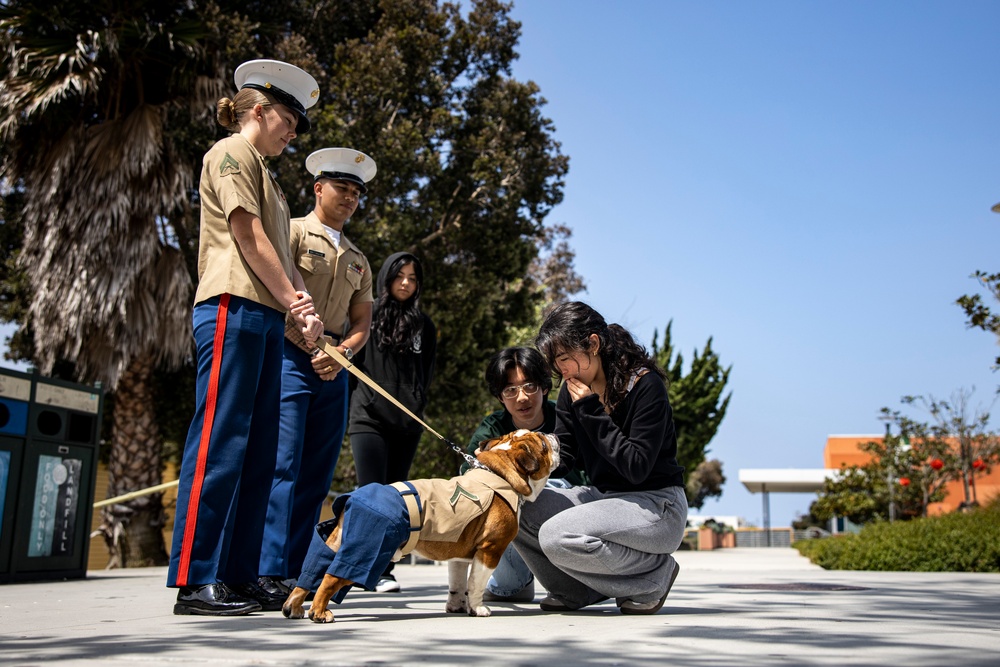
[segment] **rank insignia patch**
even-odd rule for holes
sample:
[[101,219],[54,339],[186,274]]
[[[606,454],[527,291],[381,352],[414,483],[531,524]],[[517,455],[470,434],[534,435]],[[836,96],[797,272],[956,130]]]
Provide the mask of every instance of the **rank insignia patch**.
[[457,485],[450,499],[450,504],[454,507],[462,495],[477,503],[480,502],[478,496],[466,490],[461,485]]
[[220,176],[232,175],[233,174],[239,174],[241,169],[239,163],[227,152],[220,166]]

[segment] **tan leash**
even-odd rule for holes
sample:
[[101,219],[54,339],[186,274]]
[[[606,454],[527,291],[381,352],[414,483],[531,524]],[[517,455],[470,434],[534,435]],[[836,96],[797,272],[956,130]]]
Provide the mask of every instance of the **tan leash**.
[[315,343],[317,350],[321,350],[330,356],[349,372],[370,387],[424,427],[429,432],[448,444],[452,443],[422,420],[358,368],[349,360],[330,342],[324,338],[320,338]]
[[285,333],[287,340],[307,353],[314,356],[319,351],[323,351],[336,361],[345,369],[420,424],[429,432],[448,445],[465,460],[470,467],[479,468],[486,468],[475,457],[470,455],[453,442],[443,436],[421,419],[369,377],[351,361],[346,358],[326,337],[321,337],[314,343],[315,349],[309,349],[299,328],[290,317],[286,319]]

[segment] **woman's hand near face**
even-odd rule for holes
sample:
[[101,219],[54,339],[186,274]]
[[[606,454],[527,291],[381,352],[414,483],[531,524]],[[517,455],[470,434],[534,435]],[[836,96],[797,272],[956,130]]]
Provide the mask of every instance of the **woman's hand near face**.
[[564,382],[572,400],[575,401],[579,400],[594,393],[588,385],[575,378],[566,378]]

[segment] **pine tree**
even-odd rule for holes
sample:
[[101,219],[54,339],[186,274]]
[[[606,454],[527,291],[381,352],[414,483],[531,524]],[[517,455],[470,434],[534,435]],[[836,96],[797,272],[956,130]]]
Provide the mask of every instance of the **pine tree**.
[[[707,341],[701,353],[695,350],[689,371],[684,373],[682,355],[678,352],[675,358],[671,335],[672,321],[665,327],[663,345],[658,345],[658,332],[654,330],[652,352],[659,365],[666,371],[668,378],[668,394],[673,412],[678,444],[678,462],[685,467],[688,478],[688,500],[691,507],[700,507],[707,497],[721,495],[721,482],[715,489],[701,484],[702,475],[694,474],[706,460],[708,445],[717,432],[726,412],[732,393],[723,396],[732,366],[723,369],[717,354],[712,350],[712,338]],[[703,471],[705,480],[713,478],[708,471]],[[723,479],[720,463],[718,474]]]

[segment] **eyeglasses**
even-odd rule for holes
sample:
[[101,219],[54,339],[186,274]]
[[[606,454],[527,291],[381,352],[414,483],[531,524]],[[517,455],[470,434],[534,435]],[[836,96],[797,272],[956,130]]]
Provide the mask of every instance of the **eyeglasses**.
[[504,388],[501,392],[501,397],[505,399],[513,399],[517,397],[519,391],[523,391],[525,395],[530,396],[535,394],[540,388],[538,384],[531,382],[519,385],[511,385]]

